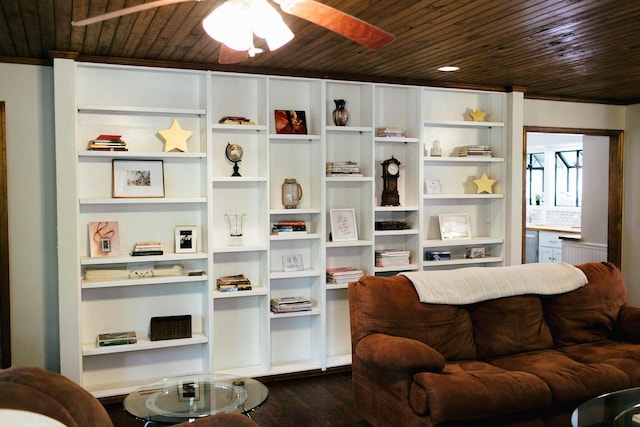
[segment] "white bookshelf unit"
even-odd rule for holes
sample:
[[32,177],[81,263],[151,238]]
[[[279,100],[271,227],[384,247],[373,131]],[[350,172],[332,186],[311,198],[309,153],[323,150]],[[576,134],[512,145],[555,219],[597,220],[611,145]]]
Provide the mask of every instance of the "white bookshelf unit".
[[[289,77],[92,64],[57,58],[54,62],[55,81],[61,371],[98,396],[120,395],[159,377],[209,371],[255,377],[350,365],[351,353],[347,285],[326,283],[326,268],[357,267],[368,275],[391,275],[403,271],[504,264],[505,202],[500,186],[505,178],[506,96],[500,93]],[[163,161],[165,198],[112,198],[112,160]],[[88,223],[118,220],[121,252],[120,257],[90,257]],[[158,268],[179,265],[190,274],[95,281],[85,279],[87,269],[130,269],[137,263]],[[148,338],[150,317],[191,314],[192,338],[152,341]],[[382,162],[392,156],[400,161],[399,206],[381,206]],[[441,240],[437,220],[440,213],[468,213],[473,237],[463,240]],[[330,210],[354,209],[358,239],[332,241]],[[187,142],[188,152],[166,152],[157,131],[168,128],[176,118],[182,128],[194,132]],[[307,134],[278,134],[273,110],[305,111]],[[196,253],[174,253],[174,229],[181,224],[198,227],[198,244]],[[312,300],[310,311],[276,314],[270,311],[270,299],[297,295]],[[119,134],[127,144],[127,152],[88,152],[86,143],[100,134]],[[376,267],[375,250],[398,249],[411,251],[410,265]],[[136,330],[138,343],[108,347],[95,346],[98,333]],[[281,199],[283,181],[294,177],[304,191],[297,209],[286,209]],[[217,277],[245,274],[253,286],[249,291],[218,292]],[[491,158],[451,157],[454,147],[471,144],[490,145],[494,154]],[[361,174],[352,176],[326,176],[326,162],[357,161]],[[161,241],[165,252],[160,256],[129,257],[134,242]],[[272,224],[281,221],[305,221],[307,233],[271,234]],[[492,194],[476,194],[471,179],[484,173],[497,180]],[[345,99],[350,119],[345,127],[331,122],[335,99]],[[238,144],[244,149],[237,177],[225,153],[228,144]],[[242,216],[242,237],[230,238],[227,216]],[[463,113],[478,108],[491,113],[487,122],[468,122]],[[451,261],[424,261],[424,251],[452,251]],[[379,137],[375,130],[380,127],[403,128],[405,137]],[[302,270],[284,271],[283,258],[297,255],[302,261]],[[377,221],[405,221],[407,229],[376,230]],[[465,247],[485,247],[486,258],[464,259]],[[440,179],[442,194],[427,194],[424,179]],[[246,116],[252,124],[220,124],[223,116]],[[433,139],[441,140],[443,157],[428,155]]]

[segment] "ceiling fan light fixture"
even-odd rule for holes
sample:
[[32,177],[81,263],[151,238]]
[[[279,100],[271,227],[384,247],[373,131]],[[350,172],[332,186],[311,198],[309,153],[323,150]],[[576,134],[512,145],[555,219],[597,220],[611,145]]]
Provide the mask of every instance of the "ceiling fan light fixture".
[[243,0],[229,0],[217,8],[203,20],[203,26],[205,30],[212,38],[234,50],[241,51],[247,51],[253,47],[253,35],[251,14],[248,1]]
[[459,70],[460,68],[456,66],[442,66],[438,68],[438,71],[445,72],[454,72]]
[[257,37],[265,39],[271,51],[275,50],[287,43],[295,36],[284,22],[280,14],[265,0],[252,0],[250,5],[253,31]]

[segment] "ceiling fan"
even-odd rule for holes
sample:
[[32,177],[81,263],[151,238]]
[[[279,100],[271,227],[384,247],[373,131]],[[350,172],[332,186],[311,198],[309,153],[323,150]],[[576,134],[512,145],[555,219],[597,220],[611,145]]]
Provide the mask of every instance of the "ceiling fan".
[[[253,34],[266,40],[270,50],[274,50],[285,44],[293,38],[293,34],[283,21],[280,15],[267,0],[227,0],[202,21],[205,31],[213,38],[222,43],[218,63],[229,64],[241,62],[263,51],[253,45]],[[273,0],[285,12],[328,29],[371,49],[380,49],[393,41],[393,35],[377,27],[339,10],[314,0]],[[150,9],[178,3],[203,0],[157,0],[129,7],[73,22],[72,26],[83,26]]]

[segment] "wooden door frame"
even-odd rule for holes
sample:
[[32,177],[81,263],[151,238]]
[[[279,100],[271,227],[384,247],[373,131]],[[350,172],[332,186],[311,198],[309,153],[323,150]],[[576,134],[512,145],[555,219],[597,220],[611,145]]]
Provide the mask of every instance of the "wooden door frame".
[[[609,138],[609,154],[608,205],[607,260],[621,269],[622,251],[623,189],[624,138],[624,131],[618,130],[580,129],[530,126],[523,126],[523,166],[526,166],[527,132],[552,133],[579,134],[590,136],[603,136]],[[523,167],[522,211],[522,262],[525,263],[526,203],[526,167]]]
[[6,368],[11,366],[11,329],[10,320],[11,316],[10,305],[9,260],[8,231],[8,210],[7,187],[6,133],[6,125],[5,102],[0,100],[0,350],[0,368]]

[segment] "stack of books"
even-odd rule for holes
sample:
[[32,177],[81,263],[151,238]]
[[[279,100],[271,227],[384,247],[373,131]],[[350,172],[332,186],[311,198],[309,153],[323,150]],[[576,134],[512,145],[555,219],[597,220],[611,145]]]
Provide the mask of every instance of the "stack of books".
[[459,154],[460,157],[475,156],[492,156],[492,151],[490,146],[484,145],[468,145],[466,146],[460,147]]
[[255,122],[251,121],[247,118],[243,116],[223,116],[219,121],[220,124],[230,124],[251,125],[255,125]]
[[125,332],[120,332],[99,334],[96,341],[98,346],[101,347],[117,345],[133,344],[137,344],[137,337],[135,331],[127,331]]
[[283,220],[276,223],[272,224],[272,229],[271,231],[273,235],[285,234],[292,233],[301,233],[306,234],[307,232],[306,222],[302,220]]
[[410,264],[410,257],[411,253],[407,250],[395,249],[383,249],[375,251],[375,265],[378,267],[386,267],[405,266]]
[[406,133],[404,129],[400,128],[386,127],[380,127],[376,129],[376,136],[381,137],[405,137]]
[[326,162],[326,177],[339,176],[362,176],[362,173],[360,171],[360,167],[357,162],[347,161],[341,161],[337,162]]
[[135,243],[134,247],[131,253],[132,256],[136,256],[159,255],[163,255],[163,248],[160,242],[144,242],[140,243]]
[[222,276],[217,279],[217,289],[222,292],[236,291],[251,290],[252,286],[250,281],[243,273],[238,275],[226,276]]
[[286,313],[304,311],[310,311],[312,307],[312,301],[303,297],[284,297],[282,298],[275,298],[271,299],[271,311],[275,313]]
[[340,268],[328,268],[326,271],[326,282],[329,284],[346,284],[358,280],[365,273],[360,269],[353,267],[342,267]]
[[128,151],[126,146],[126,142],[121,139],[121,135],[113,135],[101,134],[96,138],[90,141],[88,145],[88,150],[95,151]]

